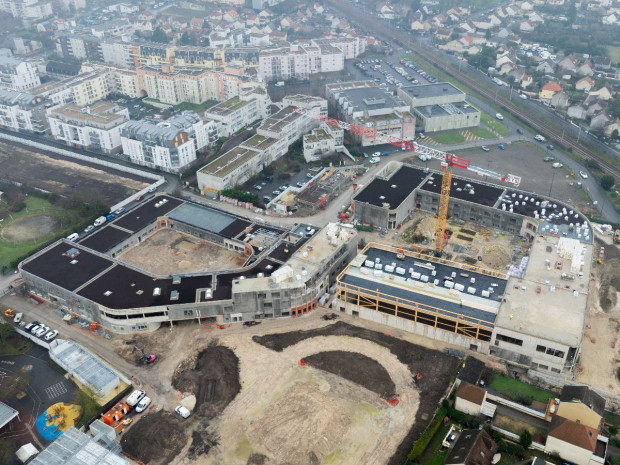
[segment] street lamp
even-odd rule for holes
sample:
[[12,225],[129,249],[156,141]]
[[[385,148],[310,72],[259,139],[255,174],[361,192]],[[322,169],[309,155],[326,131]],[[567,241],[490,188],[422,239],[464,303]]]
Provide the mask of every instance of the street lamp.
[[548,196],[551,197],[552,188],[553,186],[554,178],[556,174],[555,170],[552,174],[552,178],[551,182]]

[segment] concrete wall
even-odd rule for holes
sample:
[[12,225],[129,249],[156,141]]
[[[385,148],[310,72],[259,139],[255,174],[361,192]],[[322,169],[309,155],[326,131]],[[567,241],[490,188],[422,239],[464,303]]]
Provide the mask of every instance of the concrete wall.
[[455,409],[470,415],[477,416],[481,415],[481,405],[478,405],[472,402],[457,396],[455,403]]
[[474,112],[441,116],[428,117],[418,111],[413,107],[412,111],[415,115],[419,126],[422,127],[425,132],[435,132],[449,130],[454,130],[479,126],[481,114],[480,112]]
[[[467,95],[463,92],[456,94],[450,94],[424,97],[424,92],[420,91],[420,95],[414,97],[399,88],[397,90],[397,94],[404,102],[413,107],[418,106],[423,106],[439,104],[453,103],[465,101]],[[449,85],[447,86],[451,87],[453,86]]]
[[380,207],[363,202],[359,202],[354,199],[353,201],[355,212],[355,217],[360,221],[371,224],[377,227],[388,228],[388,219],[389,213],[387,208]]

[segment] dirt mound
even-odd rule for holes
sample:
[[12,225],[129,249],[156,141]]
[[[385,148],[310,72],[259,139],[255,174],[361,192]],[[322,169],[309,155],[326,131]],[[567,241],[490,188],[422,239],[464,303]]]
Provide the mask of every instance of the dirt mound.
[[41,214],[32,216],[23,217],[11,223],[2,229],[2,238],[7,241],[16,243],[32,241],[42,238],[58,228],[60,224],[60,220],[52,215]]
[[196,395],[196,404],[195,413],[200,416],[209,419],[216,417],[235,397],[240,390],[238,359],[232,350],[223,346],[212,345],[199,353],[195,359],[191,359],[177,368],[173,377],[173,386],[182,392],[188,392]]
[[313,367],[335,374],[362,386],[371,391],[375,392],[385,398],[387,398],[395,394],[395,385],[386,369],[378,362],[362,354],[344,351],[330,351],[328,352],[321,352],[304,358],[304,362]]
[[421,374],[421,378],[416,381],[416,386],[419,392],[420,405],[416,413],[415,422],[387,465],[400,465],[405,461],[412,444],[420,435],[434,414],[436,406],[445,393],[451,377],[455,372],[459,359],[388,335],[348,324],[341,321],[321,328],[304,331],[298,331],[254,337],[253,341],[280,353],[285,348],[298,343],[303,340],[319,336],[343,336],[356,337],[373,342],[389,349],[391,353],[395,355],[401,363],[407,365],[413,375]]
[[248,437],[253,444],[258,444],[268,451],[273,463],[281,464],[292,462],[298,465],[318,465],[338,447],[342,432],[347,430],[351,421],[346,409],[329,395],[320,391],[316,386],[299,384],[292,386],[279,398],[270,405],[264,415],[252,423],[247,432]]
[[147,464],[155,465],[162,464],[167,464],[178,455],[185,445],[187,440],[184,429],[184,425],[181,419],[169,412],[161,411],[154,414],[143,417],[126,432],[121,440],[121,446],[125,452]]
[[269,458],[264,455],[256,453],[252,453],[248,459],[247,464],[245,465],[267,465],[267,459]]
[[192,443],[188,451],[188,456],[190,459],[194,459],[198,456],[208,454],[210,450],[219,444],[219,439],[216,433],[213,432],[209,427],[209,423],[207,420],[203,420],[193,432],[192,437]]

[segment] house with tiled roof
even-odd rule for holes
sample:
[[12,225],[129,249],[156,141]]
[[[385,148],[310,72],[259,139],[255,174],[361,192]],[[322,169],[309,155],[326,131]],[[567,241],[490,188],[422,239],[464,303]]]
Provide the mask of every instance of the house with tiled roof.
[[498,450],[498,446],[486,431],[482,429],[470,429],[468,430],[463,430],[454,444],[445,461],[445,465],[491,465],[494,456]]
[[533,22],[529,19],[522,21],[519,26],[519,30],[523,32],[530,32],[534,30],[535,26]]
[[461,382],[457,391],[454,408],[457,410],[473,416],[485,415],[492,417],[495,412],[496,406],[486,401],[487,395],[487,391],[483,388],[464,381]]
[[595,83],[595,82],[591,77],[587,76],[578,80],[575,85],[575,89],[577,90],[581,90],[587,92],[588,92],[594,87]]
[[572,55],[568,55],[559,62],[558,65],[563,71],[576,71],[578,64],[578,60]]
[[583,76],[593,76],[594,74],[594,67],[590,61],[586,59],[586,61],[578,66],[576,70],[577,74]]
[[551,99],[555,93],[562,91],[562,87],[556,82],[552,81],[544,85],[541,90],[539,94],[539,99],[548,106]]

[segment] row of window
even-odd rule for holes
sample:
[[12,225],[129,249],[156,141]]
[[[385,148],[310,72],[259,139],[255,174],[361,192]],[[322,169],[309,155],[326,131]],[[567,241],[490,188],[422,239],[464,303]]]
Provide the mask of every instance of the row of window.
[[496,339],[496,345],[498,345],[498,341],[501,341],[520,346],[524,345],[523,344],[523,340],[522,340],[508,336],[501,334],[497,334]]
[[563,351],[558,350],[546,347],[541,345],[537,345],[536,350],[537,352],[541,352],[550,355],[561,358],[563,358],[565,354]]

